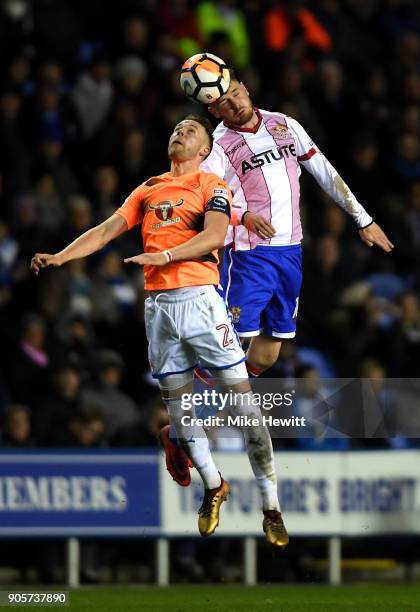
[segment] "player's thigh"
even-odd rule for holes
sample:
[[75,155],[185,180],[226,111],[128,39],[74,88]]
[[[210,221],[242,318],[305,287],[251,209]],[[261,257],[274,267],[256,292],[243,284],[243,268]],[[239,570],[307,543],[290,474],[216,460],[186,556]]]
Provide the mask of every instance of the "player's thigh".
[[158,379],[159,388],[160,388],[161,395],[164,400],[181,398],[184,395],[189,395],[193,393],[194,374],[192,370],[179,374],[174,374],[165,376]]
[[251,389],[246,366],[244,361],[243,361],[228,368],[216,369],[218,368],[209,368],[210,371],[215,381],[220,387],[222,391],[226,393],[230,392],[237,393],[249,393]]
[[231,251],[228,256],[230,262],[228,266],[228,277],[226,282],[225,299],[232,317],[236,330],[240,336],[248,334],[258,334],[261,328],[261,314],[272,298],[273,290],[273,273],[270,269],[270,265],[263,261],[260,252],[254,251]]
[[232,366],[244,360],[244,353],[223,299],[214,289],[199,297],[195,302],[196,311],[194,325],[189,327],[190,331],[188,342],[195,352],[196,357],[200,364],[206,367],[219,369]]
[[298,247],[285,250],[284,254],[280,254],[277,261],[277,281],[272,298],[262,314],[263,330],[264,334],[276,338],[280,340],[294,337],[296,332],[296,325],[299,303],[299,298],[302,282],[301,249]]
[[180,341],[178,329],[176,324],[179,317],[177,310],[177,304],[171,304],[163,303],[157,304],[152,298],[148,298],[145,302],[145,323],[146,335],[149,343],[148,348],[149,361],[153,378],[160,378],[169,375],[182,373],[193,369],[197,363],[193,349],[187,344]]

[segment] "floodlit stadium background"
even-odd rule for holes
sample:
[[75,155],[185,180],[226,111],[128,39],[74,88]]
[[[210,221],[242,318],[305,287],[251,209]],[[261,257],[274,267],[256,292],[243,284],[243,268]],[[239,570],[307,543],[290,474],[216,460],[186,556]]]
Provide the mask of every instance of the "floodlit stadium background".
[[[209,50],[234,65],[259,107],[285,112],[299,120],[397,247],[391,255],[363,246],[349,218],[322,193],[312,178],[303,172],[301,211],[304,229],[304,279],[296,341],[286,343],[270,376],[306,378],[321,386],[320,378],[417,378],[420,366],[419,252],[420,234],[420,10],[414,0],[279,2],[145,1],[11,0],[0,5],[0,398],[2,451],[13,450],[15,459],[0,457],[2,537],[32,536],[32,540],[1,540],[0,582],[63,582],[66,577],[66,553],[77,554],[64,537],[81,535],[80,576],[82,583],[154,582],[160,570],[154,562],[157,535],[162,564],[168,559],[165,535],[172,535],[168,578],[173,582],[234,582],[257,576],[260,581],[322,581],[328,579],[328,554],[337,554],[338,541],[327,538],[342,536],[343,579],[402,579],[419,574],[419,559],[416,515],[419,499],[417,440],[405,435],[367,439],[275,439],[276,458],[292,540],[287,552],[274,558],[263,542],[257,500],[246,495],[251,478],[239,453],[220,456],[220,467],[236,484],[230,511],[224,507],[226,537],[203,541],[195,539],[200,490],[180,494],[156,458],[156,434],[167,417],[149,373],[143,321],[143,283],[140,271],[124,268],[123,259],[142,250],[136,229],[88,260],[77,261],[34,277],[28,271],[33,252],[55,252],[93,224],[109,216],[141,180],[167,170],[166,143],[174,123],[189,113],[205,112],[182,95],[178,82],[181,63],[196,51]],[[125,449],[131,449],[129,457],[153,457],[123,474],[136,511],[130,515],[137,532],[108,532],[108,538],[94,539],[103,520],[87,502],[63,502],[68,516],[35,500],[23,486],[40,478],[111,478],[105,460],[78,459],[80,468],[70,468],[46,451],[57,449],[103,451],[107,457],[118,449],[111,473],[120,479]],[[333,491],[353,478],[353,511],[345,508]],[[121,507],[112,518],[114,528],[128,526]],[[147,505],[135,496],[144,488],[151,494]],[[19,512],[19,504],[32,504],[33,512]],[[258,558],[258,572],[252,570],[252,557]]]

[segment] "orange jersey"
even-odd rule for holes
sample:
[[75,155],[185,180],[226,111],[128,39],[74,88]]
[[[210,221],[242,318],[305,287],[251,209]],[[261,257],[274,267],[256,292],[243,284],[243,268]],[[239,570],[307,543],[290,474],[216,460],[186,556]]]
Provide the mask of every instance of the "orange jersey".
[[[231,193],[226,183],[214,174],[198,171],[175,177],[170,172],[154,177],[143,183],[131,193],[116,213],[124,217],[129,229],[141,222],[144,253],[155,253],[170,249],[187,241],[203,230],[206,205],[214,197],[221,196],[227,199],[231,206]],[[164,266],[144,266],[146,290],[159,290],[209,284],[218,284],[219,279],[217,250],[199,259],[171,262]]]

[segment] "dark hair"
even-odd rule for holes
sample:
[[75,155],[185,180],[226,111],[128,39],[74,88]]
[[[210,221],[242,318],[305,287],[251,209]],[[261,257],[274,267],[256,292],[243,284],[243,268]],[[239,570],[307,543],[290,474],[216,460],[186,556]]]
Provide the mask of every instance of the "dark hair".
[[29,416],[30,414],[30,410],[28,406],[21,404],[11,404],[7,406],[2,415],[2,422],[4,426],[8,425],[13,415],[19,412],[23,412]]
[[214,138],[213,135],[213,127],[210,121],[207,117],[196,115],[189,114],[189,115],[185,117],[185,120],[189,120],[194,121],[198,123],[203,126],[207,134],[211,151],[213,147]]
[[72,421],[76,421],[86,425],[92,422],[98,420],[103,421],[103,413],[98,405],[88,404],[84,404],[79,407],[73,414]]
[[231,81],[235,81],[240,82],[240,78],[237,75],[234,68],[233,67],[229,67],[229,71],[230,79]]

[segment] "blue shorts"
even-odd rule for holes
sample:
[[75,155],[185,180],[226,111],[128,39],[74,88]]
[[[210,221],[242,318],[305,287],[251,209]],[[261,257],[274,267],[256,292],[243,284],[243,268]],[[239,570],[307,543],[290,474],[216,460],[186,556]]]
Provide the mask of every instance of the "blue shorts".
[[236,330],[241,337],[249,337],[259,335],[260,333],[281,339],[294,337],[296,332],[296,322],[302,278],[302,253],[301,244],[296,245],[275,247],[258,245],[254,250],[235,251],[230,247],[226,247],[221,273],[221,284],[223,288],[224,298],[230,310]]

